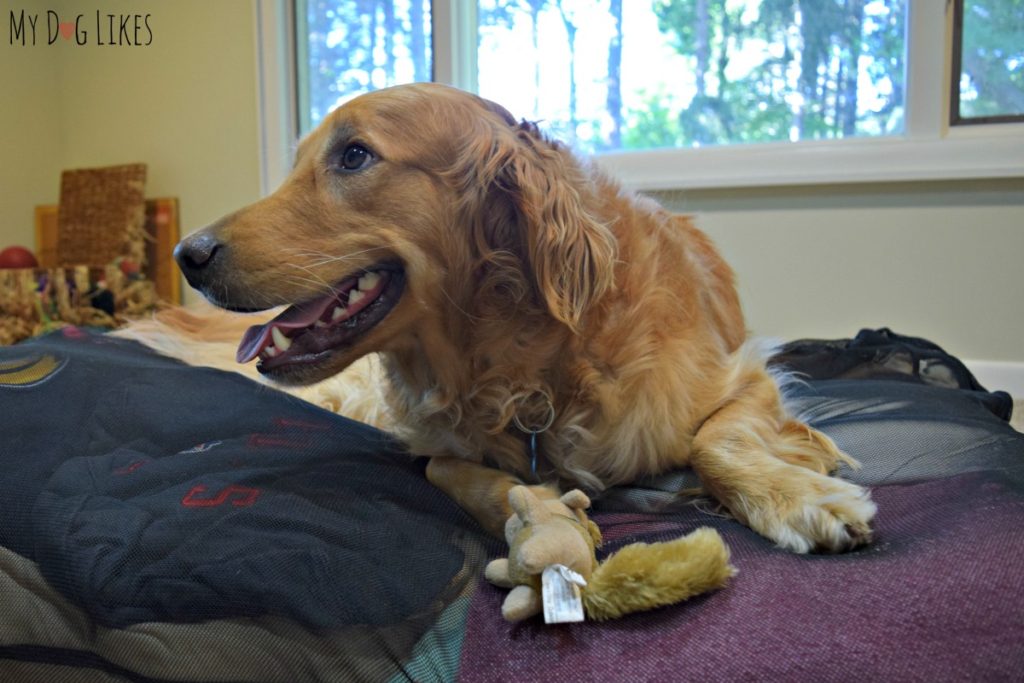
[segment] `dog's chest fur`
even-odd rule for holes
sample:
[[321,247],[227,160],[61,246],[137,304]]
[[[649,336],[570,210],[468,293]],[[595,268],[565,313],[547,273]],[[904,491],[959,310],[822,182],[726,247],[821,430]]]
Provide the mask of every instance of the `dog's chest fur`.
[[[396,429],[414,453],[457,456],[483,462],[527,478],[554,477],[594,490],[685,464],[696,427],[721,404],[722,376],[744,335],[731,272],[703,236],[685,219],[669,215],[654,204],[616,193],[599,211],[607,218],[619,246],[614,286],[586,315],[577,334],[535,310],[519,310],[520,328],[510,335],[507,324],[490,330],[485,321],[499,312],[483,311],[476,324],[466,327],[467,343],[455,349],[428,340],[413,353],[386,355],[385,366],[391,381],[390,404],[400,426]],[[516,415],[526,427],[544,421],[549,399],[555,422],[537,438],[538,472],[532,473],[530,437],[513,423]]]

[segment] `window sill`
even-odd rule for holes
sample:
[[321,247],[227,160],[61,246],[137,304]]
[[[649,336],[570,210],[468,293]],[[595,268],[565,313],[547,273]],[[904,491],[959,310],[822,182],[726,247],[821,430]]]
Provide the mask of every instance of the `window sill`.
[[595,156],[598,165],[631,189],[649,191],[658,190],[731,188],[903,181],[1003,178],[1024,176],[1024,123],[956,128],[940,139],[881,138],[752,144],[739,146],[616,152]]

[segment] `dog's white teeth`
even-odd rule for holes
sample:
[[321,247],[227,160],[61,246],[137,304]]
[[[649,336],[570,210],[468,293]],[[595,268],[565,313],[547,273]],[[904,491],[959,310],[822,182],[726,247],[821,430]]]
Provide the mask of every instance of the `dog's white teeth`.
[[282,333],[278,327],[272,327],[272,335],[273,341],[279,351],[283,352],[288,350],[292,343],[290,339]]
[[365,292],[359,289],[355,289],[349,293],[348,304],[350,306],[356,304],[366,296]]
[[322,328],[327,326],[325,322],[321,320],[317,320],[314,324],[314,328]]
[[365,293],[372,290],[376,286],[380,279],[380,275],[375,272],[369,272],[359,278],[357,288]]
[[265,347],[263,353],[268,357],[273,358],[278,354],[278,350],[272,345]]
[[332,313],[331,320],[336,321],[345,315],[346,309],[339,307],[335,307]]

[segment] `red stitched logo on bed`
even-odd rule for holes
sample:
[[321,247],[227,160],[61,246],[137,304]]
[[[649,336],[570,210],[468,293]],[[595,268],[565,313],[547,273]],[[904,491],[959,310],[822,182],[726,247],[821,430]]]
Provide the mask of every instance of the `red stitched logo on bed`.
[[181,506],[195,508],[218,507],[230,501],[234,507],[248,507],[254,505],[263,491],[258,489],[229,484],[214,496],[204,498],[199,496],[207,491],[207,487],[202,485],[196,485],[182,498]]
[[134,472],[147,463],[143,460],[136,460],[123,467],[113,470],[113,474],[122,476],[130,474]]

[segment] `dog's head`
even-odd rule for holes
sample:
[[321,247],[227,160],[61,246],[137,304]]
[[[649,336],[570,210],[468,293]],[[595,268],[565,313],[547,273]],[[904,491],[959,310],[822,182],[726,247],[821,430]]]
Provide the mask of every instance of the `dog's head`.
[[542,138],[531,124],[518,124],[506,110],[478,97],[441,85],[417,84],[362,95],[337,109],[299,145],[294,171],[275,193],[184,239],[174,254],[189,283],[219,307],[249,312],[286,304],[289,308],[268,324],[251,327],[238,349],[240,362],[259,358],[259,371],[282,382],[305,383],[324,379],[369,352],[411,349],[424,338],[465,333],[475,296],[506,297],[510,306],[535,305],[553,320],[576,330],[586,309],[610,285],[615,246],[611,233],[584,208],[589,182],[569,153]]

